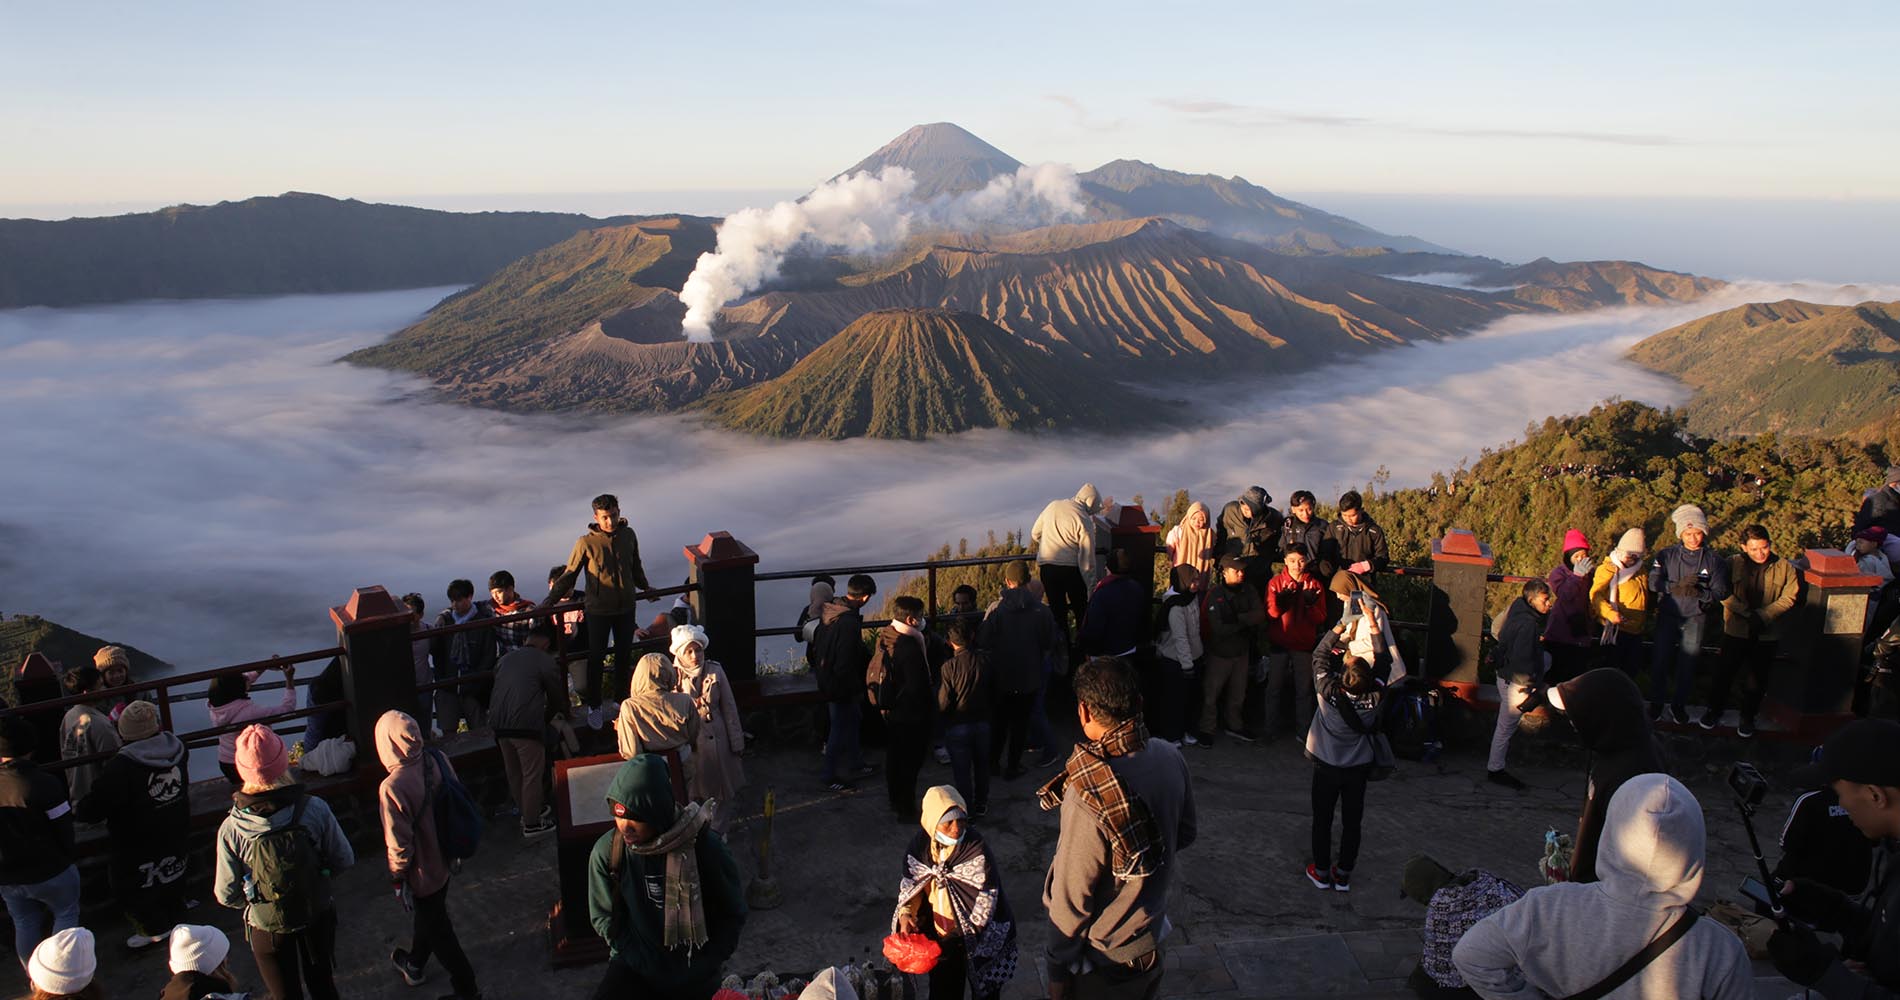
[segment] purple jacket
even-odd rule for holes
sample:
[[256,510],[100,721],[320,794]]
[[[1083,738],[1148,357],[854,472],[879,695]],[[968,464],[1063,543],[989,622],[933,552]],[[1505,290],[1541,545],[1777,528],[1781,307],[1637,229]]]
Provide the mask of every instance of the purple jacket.
[[1591,578],[1577,575],[1568,566],[1557,566],[1551,571],[1546,580],[1553,593],[1554,601],[1546,622],[1544,639],[1549,644],[1574,645],[1590,645],[1596,643],[1601,627],[1591,610],[1589,598]]

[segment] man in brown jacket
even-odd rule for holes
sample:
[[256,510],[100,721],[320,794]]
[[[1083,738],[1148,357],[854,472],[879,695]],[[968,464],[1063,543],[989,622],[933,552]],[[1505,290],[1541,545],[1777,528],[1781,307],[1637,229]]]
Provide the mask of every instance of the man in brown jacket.
[[433,796],[453,770],[445,755],[424,749],[419,729],[412,717],[392,709],[379,718],[374,735],[379,759],[388,772],[379,789],[379,803],[392,890],[405,908],[413,911],[413,932],[411,948],[393,950],[391,960],[408,986],[424,983],[426,964],[433,953],[449,973],[454,992],[443,1000],[475,1000],[480,997],[473,970],[454,931],[446,904],[451,865],[443,853],[435,822]]
[[639,592],[651,589],[642,567],[636,534],[620,514],[619,502],[613,494],[602,494],[593,500],[594,521],[574,545],[562,576],[549,590],[548,603],[559,602],[573,588],[583,568],[590,578],[584,596],[585,625],[589,646],[585,699],[589,709],[589,726],[598,729],[605,720],[601,709],[604,663],[611,633],[616,671],[612,701],[624,699],[634,660],[632,649],[638,624],[636,611]]
[[1799,586],[1794,568],[1773,553],[1769,535],[1764,526],[1755,523],[1744,530],[1743,553],[1732,557],[1729,565],[1730,593],[1723,601],[1724,623],[1722,650],[1707,709],[1698,722],[1704,730],[1712,730],[1720,724],[1736,674],[1741,672],[1743,680],[1737,736],[1750,739],[1755,733],[1755,722],[1777,649],[1776,621],[1794,605]]

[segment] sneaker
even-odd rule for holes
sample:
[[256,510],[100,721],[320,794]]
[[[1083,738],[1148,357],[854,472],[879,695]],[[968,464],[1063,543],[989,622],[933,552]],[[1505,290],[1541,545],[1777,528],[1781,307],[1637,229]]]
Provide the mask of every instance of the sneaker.
[[1331,873],[1332,888],[1338,892],[1350,892],[1350,872],[1335,867]]
[[1660,704],[1652,704],[1650,708],[1650,714],[1654,722],[1660,723],[1669,722],[1668,710]]
[[395,966],[406,985],[413,987],[420,986],[425,982],[426,974],[423,968],[410,962],[409,951],[399,948],[392,951],[390,958],[391,963]]
[[169,934],[153,936],[147,936],[135,933],[127,938],[125,942],[127,948],[138,951],[169,940]]
[[556,823],[546,818],[522,823],[521,828],[524,837],[533,837],[552,832],[556,829]]
[[1314,887],[1323,890],[1332,889],[1329,873],[1320,871],[1315,865],[1309,863],[1305,870],[1305,876]]
[[854,785],[843,781],[833,781],[826,784],[826,789],[833,793],[842,794],[854,791]]
[[1522,790],[1526,787],[1525,783],[1507,771],[1501,769],[1494,771],[1487,771],[1487,781],[1515,790]]
[[1691,721],[1691,717],[1685,708],[1680,706],[1672,706],[1670,711],[1674,721],[1677,725],[1684,726],[1689,725]]
[[1740,720],[1736,730],[1737,734],[1740,738],[1746,739],[1753,738],[1756,733],[1755,720],[1745,717]]
[[605,720],[604,709],[598,705],[588,710],[586,719],[588,728],[598,730],[601,728]]
[[1256,737],[1248,734],[1243,731],[1229,728],[1224,730],[1225,734],[1231,738],[1246,743],[1252,743],[1257,742]]
[[1184,734],[1181,741],[1183,745],[1192,747],[1198,745],[1200,742],[1192,732]]
[[1712,708],[1702,714],[1698,721],[1698,725],[1704,730],[1712,731],[1719,725],[1719,718]]
[[942,746],[937,746],[934,751],[934,755],[938,764],[943,765],[947,765],[951,762],[951,758],[947,749]]

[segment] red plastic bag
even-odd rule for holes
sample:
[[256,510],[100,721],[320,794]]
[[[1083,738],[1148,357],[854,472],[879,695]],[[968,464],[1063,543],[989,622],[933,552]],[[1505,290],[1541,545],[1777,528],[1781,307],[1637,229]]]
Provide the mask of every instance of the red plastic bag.
[[712,1000],[748,1000],[747,994],[729,989],[720,989],[713,995]]
[[889,935],[884,941],[883,954],[899,971],[909,974],[928,974],[941,958],[942,950],[938,942],[922,934],[900,934]]

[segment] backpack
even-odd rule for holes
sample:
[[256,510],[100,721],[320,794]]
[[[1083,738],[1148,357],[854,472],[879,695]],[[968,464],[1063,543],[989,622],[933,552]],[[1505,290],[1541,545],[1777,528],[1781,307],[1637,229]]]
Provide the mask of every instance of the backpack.
[[300,822],[309,798],[307,791],[293,807],[289,824],[274,827],[252,840],[244,860],[249,872],[247,919],[250,926],[272,933],[295,933],[309,928],[330,906],[329,882],[313,834]]
[[1467,986],[1452,961],[1452,950],[1469,928],[1482,919],[1522,897],[1524,892],[1520,887],[1491,873],[1471,868],[1432,895],[1428,908],[1424,932],[1424,946],[1419,969],[1439,987],[1461,988]]
[[484,824],[483,813],[466,788],[446,767],[439,750],[425,750],[424,763],[424,778],[427,783],[429,762],[434,759],[442,776],[434,787],[429,787],[425,800],[425,810],[433,810],[438,843],[445,858],[450,861],[459,861],[473,856],[479,844]]
[[1388,692],[1384,729],[1395,755],[1409,760],[1434,761],[1442,747],[1439,737],[1438,718],[1441,695],[1435,687],[1414,683],[1409,679]]

